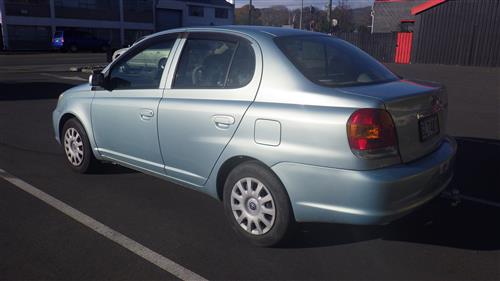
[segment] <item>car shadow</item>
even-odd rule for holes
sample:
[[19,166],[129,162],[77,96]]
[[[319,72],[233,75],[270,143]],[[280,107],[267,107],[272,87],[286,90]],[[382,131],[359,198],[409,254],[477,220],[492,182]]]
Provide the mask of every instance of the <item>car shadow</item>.
[[61,93],[70,88],[76,85],[74,84],[54,82],[27,82],[25,83],[0,83],[0,101],[28,100],[53,99],[57,99]]
[[334,224],[312,223],[300,224],[296,236],[284,247],[302,248],[332,246],[377,239],[435,245],[464,249],[488,251],[500,249],[500,225],[498,221],[500,214],[500,141],[468,138],[457,138],[458,148],[455,166],[455,176],[444,194],[449,195],[436,198],[415,212],[386,226],[358,226]]

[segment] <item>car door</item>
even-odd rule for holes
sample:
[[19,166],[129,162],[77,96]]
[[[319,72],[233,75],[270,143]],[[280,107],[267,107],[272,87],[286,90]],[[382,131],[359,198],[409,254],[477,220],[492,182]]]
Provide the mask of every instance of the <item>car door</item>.
[[167,87],[159,107],[159,133],[160,145],[165,164],[166,173],[170,177],[197,186],[203,186],[219,156],[234,134],[245,112],[254,99],[260,82],[262,64],[259,47],[253,42],[247,39],[232,35],[217,33],[200,33],[188,34],[181,42],[182,52],[178,52],[178,56],[175,73],[171,72],[167,81]]
[[163,161],[158,142],[157,123],[157,113],[158,105],[162,97],[164,83],[168,67],[172,60],[171,52],[175,49],[177,34],[150,39],[136,46],[119,59],[110,67],[105,76],[105,89],[96,89],[92,105],[92,125],[97,149],[101,155],[108,159],[129,164],[155,173],[164,174]]

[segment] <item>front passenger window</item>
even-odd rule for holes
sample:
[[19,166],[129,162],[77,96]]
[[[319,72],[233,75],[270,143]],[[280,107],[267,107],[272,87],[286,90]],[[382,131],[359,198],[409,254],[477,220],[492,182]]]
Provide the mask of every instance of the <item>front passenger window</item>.
[[131,57],[118,62],[113,67],[110,72],[109,78],[109,82],[112,89],[154,89],[158,88],[165,66],[167,60],[176,39],[170,39],[152,45],[143,50]]

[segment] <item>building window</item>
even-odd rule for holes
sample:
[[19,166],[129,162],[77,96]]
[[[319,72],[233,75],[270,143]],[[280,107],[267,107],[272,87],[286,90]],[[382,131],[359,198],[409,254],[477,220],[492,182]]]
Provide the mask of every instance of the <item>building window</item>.
[[220,18],[227,19],[228,17],[228,9],[222,8],[215,8],[215,18]]
[[153,0],[123,0],[124,16],[124,20],[128,22],[140,22],[153,23],[153,11],[154,7]]
[[50,26],[31,26],[11,25],[7,25],[8,32],[9,36],[9,48],[14,49],[49,49],[50,45]]
[[189,16],[198,17],[204,17],[204,7],[202,6],[189,6]]
[[[6,15],[15,16],[43,17],[50,17],[50,4],[49,0],[22,0],[24,1],[16,0],[5,0],[5,9]],[[1,14],[0,17],[1,20]]]
[[54,0],[55,14],[56,18],[70,18],[79,19],[102,20],[119,20],[120,18],[119,8],[118,1],[112,0]]

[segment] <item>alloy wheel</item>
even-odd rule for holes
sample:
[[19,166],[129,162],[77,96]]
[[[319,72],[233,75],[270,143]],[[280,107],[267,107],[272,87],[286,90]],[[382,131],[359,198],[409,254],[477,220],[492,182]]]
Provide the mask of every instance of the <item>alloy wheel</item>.
[[66,130],[64,137],[64,146],[67,158],[72,165],[76,167],[81,165],[84,159],[84,145],[81,136],[75,128],[70,128]]
[[276,210],[274,200],[268,188],[261,182],[255,178],[249,177],[240,179],[233,187],[231,194],[231,208],[234,216],[238,224],[247,232],[253,235],[262,235],[268,232],[273,227],[276,216]]

